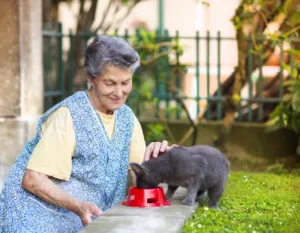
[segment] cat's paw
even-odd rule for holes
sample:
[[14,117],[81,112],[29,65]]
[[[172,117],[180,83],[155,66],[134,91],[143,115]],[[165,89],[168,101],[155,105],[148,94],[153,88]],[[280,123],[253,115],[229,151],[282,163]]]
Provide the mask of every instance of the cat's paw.
[[219,205],[213,205],[209,207],[220,211],[221,209],[217,206]]
[[165,196],[166,200],[170,200],[171,199],[173,195],[166,193]]
[[187,199],[185,198],[182,203],[184,205],[193,206],[195,202],[196,201],[190,200],[192,199]]
[[200,205],[202,205],[206,202],[207,196],[207,192],[204,192],[204,193],[196,197],[196,201],[198,201]]

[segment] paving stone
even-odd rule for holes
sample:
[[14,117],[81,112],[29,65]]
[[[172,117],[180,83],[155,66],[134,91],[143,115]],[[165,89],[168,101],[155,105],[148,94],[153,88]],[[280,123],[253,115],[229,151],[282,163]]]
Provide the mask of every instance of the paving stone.
[[[180,187],[175,193],[170,206],[142,208],[136,207],[129,207],[121,204],[122,202],[114,206],[99,217],[82,230],[81,229],[80,233],[112,232],[110,233],[147,233],[170,232],[170,233],[181,232],[184,224],[187,219],[191,217],[192,213],[198,208],[198,202],[193,206],[183,206],[181,203],[186,193],[186,189]],[[163,186],[165,190],[165,186]]]

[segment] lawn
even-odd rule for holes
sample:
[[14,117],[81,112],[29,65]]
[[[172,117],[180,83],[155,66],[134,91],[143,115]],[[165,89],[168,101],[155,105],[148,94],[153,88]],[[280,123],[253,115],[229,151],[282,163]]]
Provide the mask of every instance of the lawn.
[[287,233],[300,232],[300,175],[284,174],[279,175],[270,173],[257,173],[232,171],[230,173],[225,192],[219,203],[221,211],[207,208],[207,204],[200,206],[191,219],[186,222],[183,231],[184,233],[191,232],[213,232],[217,233],[230,232],[252,233],[269,232],[285,232]]

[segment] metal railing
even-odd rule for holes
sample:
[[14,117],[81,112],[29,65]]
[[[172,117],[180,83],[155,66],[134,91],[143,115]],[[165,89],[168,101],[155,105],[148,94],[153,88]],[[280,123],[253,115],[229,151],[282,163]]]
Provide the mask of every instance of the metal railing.
[[[181,36],[177,30],[175,36],[170,36],[167,29],[163,35],[156,33],[155,38],[158,41],[167,40],[180,40],[181,44],[187,42],[193,45],[194,55],[191,53],[190,57],[194,57],[190,67],[194,67],[195,73],[192,78],[193,81],[192,90],[182,90],[182,84],[184,76],[177,75],[175,82],[178,89],[181,90],[180,96],[185,102],[192,101],[194,107],[194,115],[198,116],[200,112],[207,120],[221,120],[224,116],[224,103],[230,92],[226,89],[231,85],[226,86],[226,82],[232,82],[233,78],[229,75],[227,81],[221,81],[222,73],[222,56],[228,56],[228,54],[222,54],[222,44],[225,42],[231,42],[235,47],[235,38],[226,37],[222,37],[220,31],[214,37],[208,32],[202,36],[198,30],[193,37]],[[285,61],[284,56],[284,52],[281,46],[279,57],[280,61],[278,66],[279,70],[277,74],[270,78],[269,83],[265,83],[263,71],[263,65],[266,59],[263,54],[263,49],[257,54],[253,54],[253,44],[249,36],[248,50],[246,62],[246,75],[248,80],[246,90],[249,93],[245,96],[241,96],[236,119],[242,121],[256,121],[260,122],[266,120],[269,114],[280,101],[284,93],[284,71],[282,63],[287,62],[292,68],[294,64],[293,54]],[[44,94],[45,104],[45,109],[47,109],[72,93],[72,86],[74,82],[74,75],[72,56],[67,59],[68,54],[73,51],[73,40],[83,40],[86,47],[89,40],[97,35],[95,34],[86,33],[77,35],[71,33],[63,35],[61,23],[56,32],[50,31],[46,29],[43,31],[44,43],[44,76],[45,90]],[[162,109],[167,109],[175,98],[167,91],[167,82],[170,76],[170,64],[167,62],[164,67],[154,71],[156,84],[151,97],[157,99],[155,109],[156,113]],[[137,100],[136,113],[139,117],[141,113],[140,108],[141,100],[138,94],[134,93],[129,97],[129,104],[134,98]],[[211,69],[211,65],[212,48],[215,53],[214,65],[216,68],[216,75],[212,78]],[[278,85],[278,90],[266,97],[265,94],[266,88],[272,88],[272,79],[274,84]],[[179,119],[182,115],[180,105],[176,101],[176,113],[174,119]],[[130,41],[131,36],[127,30],[122,34],[116,31],[115,34]],[[257,83],[252,83],[254,69],[258,70]],[[142,70],[136,74],[137,82],[137,86],[141,82]],[[297,43],[300,43],[300,40],[293,38],[289,40],[292,47]],[[180,65],[180,56],[176,53],[175,64]],[[170,111],[165,111],[167,119],[173,118]],[[200,81],[205,78],[206,87],[203,89]],[[216,83],[217,86],[212,93],[211,83]],[[64,52],[67,43],[69,47],[68,52]],[[206,72],[201,74],[201,67],[205,68]],[[162,72],[167,73],[162,80],[161,75]],[[252,95],[254,87],[256,90],[256,96]],[[194,92],[190,94],[182,94],[187,91]],[[136,38],[138,38],[139,32],[137,29]],[[84,48],[81,53],[84,54]],[[258,40],[257,43],[263,42]],[[205,106],[201,105],[205,102]]]

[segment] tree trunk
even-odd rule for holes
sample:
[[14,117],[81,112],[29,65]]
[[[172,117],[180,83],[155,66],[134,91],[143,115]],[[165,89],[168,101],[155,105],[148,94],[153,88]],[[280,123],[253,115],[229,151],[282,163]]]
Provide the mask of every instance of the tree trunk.
[[[74,83],[69,83],[69,88],[73,88],[68,92],[73,92],[85,89],[85,79],[83,67],[83,59],[87,41],[91,38],[87,35],[95,34],[98,29],[101,33],[105,33],[112,28],[115,22],[122,22],[128,15],[137,4],[143,0],[132,0],[127,3],[123,3],[122,1],[109,0],[105,9],[103,12],[103,16],[101,22],[96,28],[96,30],[92,30],[92,26],[94,22],[96,14],[97,6],[100,1],[98,0],[91,0],[91,5],[88,11],[84,11],[84,5],[86,2],[86,0],[80,0],[79,17],[77,23],[76,34],[81,36],[73,39],[73,45],[72,43],[73,50],[69,52],[68,57],[68,61],[72,60],[72,71],[70,72],[69,62],[67,62],[66,69],[66,76],[74,76],[68,79],[74,78]],[[107,16],[109,11],[113,12],[113,18],[111,22],[107,22]],[[127,8],[125,13],[122,15],[117,15],[124,7]],[[85,37],[83,35],[86,33]]]
[[[279,26],[275,27],[273,26],[272,28],[279,28],[282,24],[285,18],[282,19],[281,13],[278,7],[274,9],[275,1],[267,1],[262,8],[269,10],[263,15],[260,13],[256,13],[251,20],[244,23],[243,28],[244,35],[243,39],[246,40],[245,36],[247,36],[248,42],[253,43],[255,46],[256,42],[255,41],[250,42],[249,39],[248,35],[255,35],[260,32],[265,33],[269,33],[269,26],[265,23],[269,23],[273,25],[277,23]],[[221,96],[232,96],[233,92],[233,85],[235,81],[236,72],[236,68],[233,73],[221,84]],[[263,58],[263,63],[267,62],[270,56],[273,52],[273,47],[272,49],[269,43],[265,43],[263,48],[264,54],[263,53],[264,60]],[[251,70],[247,70],[246,81],[251,78],[247,76],[250,74],[259,66],[258,57],[257,55],[251,55],[249,56],[253,56],[253,62]],[[216,114],[217,108],[217,101],[211,101],[210,104],[211,118],[209,119],[216,120],[218,115]],[[248,54],[245,58],[245,69],[249,68],[248,67]],[[222,112],[222,119],[225,115],[225,112],[227,112],[226,103]],[[217,96],[219,91],[216,91],[212,96]],[[241,8],[243,4],[243,1],[239,7]],[[207,116],[207,110],[204,115]],[[281,4],[285,3],[283,0]],[[279,13],[280,17],[277,19]],[[233,16],[236,17],[237,15]]]
[[215,146],[222,147],[224,143],[226,136],[231,130],[232,124],[234,121],[234,115],[237,109],[237,104],[239,103],[240,99],[240,93],[242,88],[246,82],[246,65],[245,67],[246,62],[247,46],[247,41],[244,34],[242,27],[238,28],[240,29],[237,29],[236,35],[238,51],[238,64],[235,68],[235,77],[232,90],[232,95],[225,101],[227,112],[226,110],[225,117],[223,120],[223,127],[221,133],[219,137],[215,142]]
[[58,13],[59,3],[63,0],[44,0],[43,3],[43,14],[42,12],[43,25],[51,25],[51,28],[49,29],[56,29],[56,27],[58,20]]
[[[245,75],[246,67],[246,56],[247,48],[246,39],[243,32],[239,27],[237,31],[238,55],[238,66],[235,70],[235,76],[232,93],[232,97],[227,102],[227,108],[223,122],[223,128],[219,137],[215,142],[215,145],[220,147],[224,149],[224,143],[226,139],[226,135],[231,131],[232,124],[235,118],[234,115],[237,109],[237,105],[239,104],[240,100],[240,93],[243,86],[246,82],[246,73]],[[284,24],[286,22],[287,16],[291,16],[291,12],[293,12],[297,9],[294,7],[292,7],[297,0],[292,0],[292,2],[287,1],[284,7],[289,7],[288,12],[284,13],[280,12],[272,17],[273,23],[272,21],[273,30],[270,26],[270,18],[266,17],[265,15],[261,14],[261,16],[266,25],[265,33],[273,33],[281,28]],[[272,11],[272,5],[270,5],[270,1],[266,1],[269,7],[267,8],[273,12],[277,12],[274,10]],[[269,43],[263,43],[263,51],[267,50],[264,47],[268,46]],[[238,7],[235,17],[240,15],[239,9]],[[253,72],[248,72],[249,75]]]
[[[76,33],[80,37],[75,37],[72,42],[73,42],[72,48],[73,50],[69,52],[68,60],[72,59],[73,63],[72,72],[74,80],[72,92],[82,90],[86,88],[85,84],[85,80],[83,66],[83,60],[84,53],[86,46],[87,41],[90,37],[86,36],[91,33],[91,27],[94,21],[97,8],[98,0],[92,0],[91,5],[88,11],[84,11],[84,6],[87,0],[80,0],[80,5],[78,21],[77,22]],[[83,35],[86,33],[87,35]]]
[[[225,150],[225,143],[227,135],[230,133],[233,123],[235,119],[235,114],[237,110],[237,107],[240,102],[241,97],[240,96],[241,91],[246,82],[250,79],[249,75],[253,71],[248,72],[248,78],[246,75],[246,68],[248,44],[246,39],[245,32],[249,31],[252,34],[258,30],[261,31],[266,27],[269,19],[269,21],[275,17],[275,13],[277,12],[271,4],[275,4],[276,1],[267,1],[263,7],[269,11],[273,17],[268,19],[261,11],[257,11],[256,18],[255,16],[253,21],[257,23],[252,25],[249,30],[249,22],[245,21],[240,23],[243,25],[237,25],[245,13],[244,9],[244,5],[247,1],[243,1],[237,9],[233,20],[236,26],[236,36],[238,52],[238,63],[236,68],[235,66],[234,76],[234,80],[230,97],[225,101],[225,116],[223,120],[223,126],[219,137],[215,140],[214,144],[219,147]],[[255,59],[255,67],[258,64],[257,59]],[[264,47],[268,46],[269,48],[269,43],[265,43]],[[260,15],[259,19],[258,20],[257,15]]]

